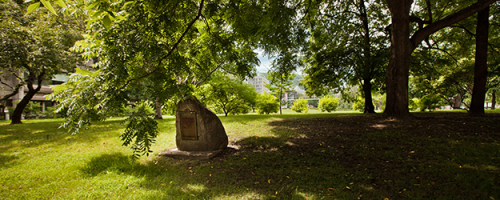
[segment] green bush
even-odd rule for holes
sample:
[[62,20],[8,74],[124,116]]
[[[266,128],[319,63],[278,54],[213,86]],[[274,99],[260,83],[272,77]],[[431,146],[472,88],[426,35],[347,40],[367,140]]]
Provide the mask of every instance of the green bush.
[[42,113],[45,117],[50,118],[54,118],[56,115],[55,111],[58,109],[55,107],[46,107],[45,110],[46,111]]
[[335,111],[339,105],[339,98],[336,98],[332,96],[326,96],[320,99],[319,107],[318,107],[321,112],[325,112],[326,111],[328,112]]
[[418,107],[421,109],[419,110],[423,112],[427,109],[430,111],[432,111],[441,106],[440,102],[442,98],[436,95],[426,95],[419,100]]
[[307,100],[301,99],[297,100],[293,103],[293,104],[291,108],[294,111],[298,112],[307,113],[308,111],[308,107]]
[[408,104],[409,110],[414,111],[418,109],[419,107],[419,99],[415,98],[411,99],[410,99]]
[[360,96],[357,96],[353,103],[352,108],[352,110],[357,111],[364,112],[364,98]]
[[268,94],[264,92],[263,94],[259,94],[257,99],[256,108],[258,113],[260,114],[264,114],[277,113],[279,110],[279,101],[277,98],[270,94]]

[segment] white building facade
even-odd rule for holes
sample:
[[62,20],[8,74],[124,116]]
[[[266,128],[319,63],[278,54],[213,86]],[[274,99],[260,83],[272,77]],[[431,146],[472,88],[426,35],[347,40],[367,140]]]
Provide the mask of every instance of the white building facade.
[[264,86],[264,85],[269,84],[269,80],[262,76],[256,76],[253,78],[248,78],[244,81],[246,82],[254,87],[259,94],[261,94],[265,92],[268,93],[270,92],[269,89]]

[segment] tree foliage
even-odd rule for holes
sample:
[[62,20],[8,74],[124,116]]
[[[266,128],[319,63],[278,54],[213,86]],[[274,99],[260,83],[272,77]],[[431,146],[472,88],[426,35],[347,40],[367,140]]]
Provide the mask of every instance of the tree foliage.
[[321,97],[320,102],[318,107],[321,112],[331,112],[336,110],[339,105],[339,98],[336,98],[332,96],[326,96],[322,98]]
[[383,74],[388,60],[389,38],[384,29],[389,23],[387,16],[383,13],[387,11],[379,1],[349,0],[347,1],[321,1],[316,5],[318,10],[312,16],[309,21],[312,34],[305,60],[306,66],[304,79],[302,83],[307,89],[308,95],[322,96],[332,90],[345,95],[346,88],[357,85],[361,86],[365,95],[365,113],[374,113],[371,94],[372,90],[376,91],[383,88]]
[[13,92],[2,97],[1,101],[5,100],[18,93],[20,87],[25,85],[28,89],[26,94],[16,107],[12,115],[12,124],[21,123],[21,115],[24,109],[34,95],[41,89],[42,81],[52,78],[56,74],[62,73],[64,71],[72,71],[78,62],[79,55],[69,50],[77,40],[82,39],[81,21],[73,16],[56,16],[47,14],[46,10],[39,9],[29,14],[24,14],[24,11],[28,5],[24,3],[18,3],[11,0],[1,1],[0,10],[2,16],[0,20],[0,38],[2,38],[0,45],[0,68],[4,76],[15,75],[17,84],[13,85],[2,82],[3,87],[10,87]]
[[297,75],[288,70],[294,70],[299,64],[299,62],[295,55],[287,54],[289,55],[282,56],[277,59],[273,60],[273,66],[268,72],[266,77],[270,82],[269,84],[263,85],[271,91],[271,93],[279,98],[280,105],[279,106],[280,110],[280,114],[282,114],[282,110],[281,108],[283,100],[283,94],[291,92],[291,88],[293,84],[292,80],[293,81],[296,76]]
[[[68,110],[68,117],[64,125],[74,131],[87,125],[93,120],[106,120],[106,113],[122,108],[130,102],[154,102],[159,98],[164,105],[174,99],[181,99],[194,94],[196,88],[204,84],[215,73],[229,73],[239,77],[252,76],[255,71],[254,66],[258,64],[257,54],[253,50],[257,47],[255,32],[245,32],[239,29],[247,29],[241,22],[251,15],[262,15],[266,14],[259,6],[248,4],[240,6],[235,2],[201,0],[196,2],[179,0],[165,2],[153,1],[115,1],[97,0],[89,3],[87,7],[92,18],[88,25],[89,38],[79,43],[77,48],[88,59],[98,58],[94,66],[97,70],[95,74],[86,78],[76,75],[70,79],[68,84],[79,89],[66,87],[67,92],[60,90],[54,94],[54,99],[61,102],[63,108]],[[129,141],[136,137],[143,140],[138,148],[133,149],[137,152],[147,152],[148,138],[144,135],[154,136],[143,129],[135,134],[127,134],[123,141]],[[136,118],[144,123],[152,123],[148,116]],[[79,87],[80,78],[89,87]],[[262,23],[256,22],[256,31],[262,27]],[[90,99],[82,99],[89,94],[93,94]],[[70,95],[76,98],[65,99]],[[248,12],[254,8],[254,12]]]
[[216,75],[218,76],[213,76],[209,82],[200,87],[196,93],[200,98],[203,104],[204,104],[208,107],[210,107],[217,111],[220,110],[226,115],[231,114],[248,113],[255,104],[256,103],[257,93],[254,88],[250,85],[242,82],[241,80],[237,80],[223,75]]

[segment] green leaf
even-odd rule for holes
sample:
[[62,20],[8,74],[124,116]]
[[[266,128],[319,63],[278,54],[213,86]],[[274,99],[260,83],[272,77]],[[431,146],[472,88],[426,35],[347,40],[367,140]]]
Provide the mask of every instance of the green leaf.
[[55,10],[52,6],[50,2],[45,0],[41,0],[42,4],[51,12],[56,15],[57,15],[56,11]]
[[90,10],[95,7],[99,4],[99,1],[97,1],[93,3],[86,7],[87,10]]
[[125,3],[122,7],[122,9],[125,9],[133,4],[135,4],[135,1],[129,1]]
[[56,3],[60,6],[64,8],[68,8],[66,4],[63,0],[56,0]]
[[105,27],[106,28],[110,28],[111,24],[111,19],[110,21],[109,15],[105,15],[107,16],[104,16],[103,20],[103,24]]
[[28,14],[32,12],[37,9],[40,5],[40,2],[39,2],[32,4],[28,7],[26,15],[27,14]]
[[92,18],[96,18],[101,15],[104,11],[99,11],[95,13],[90,17]]

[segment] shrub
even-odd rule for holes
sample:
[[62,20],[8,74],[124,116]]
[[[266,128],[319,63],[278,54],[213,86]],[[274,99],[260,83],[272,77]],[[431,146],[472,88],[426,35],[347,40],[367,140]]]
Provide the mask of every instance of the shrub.
[[410,99],[408,104],[409,110],[414,111],[418,109],[419,107],[419,99],[415,98],[411,99]]
[[432,111],[441,106],[440,102],[442,98],[436,95],[427,95],[423,97],[422,97],[419,102],[418,104],[420,109],[422,112],[426,110],[427,109],[430,111]]
[[332,96],[327,96],[320,99],[319,107],[318,107],[321,112],[325,112],[326,111],[328,112],[335,111],[339,105],[339,98],[335,98]]
[[352,110],[357,111],[364,112],[364,98],[360,96],[357,96],[353,103],[352,108]]
[[260,114],[264,114],[277,113],[279,110],[279,101],[277,98],[270,94],[268,94],[264,92],[263,94],[259,94],[257,99],[256,108],[258,113]]
[[45,110],[45,112],[43,112],[43,115],[48,118],[54,118],[56,115],[55,111],[58,109],[55,107],[46,107]]
[[291,108],[294,111],[298,112],[307,113],[308,111],[308,107],[307,100],[299,99],[300,100],[296,100],[293,104]]

